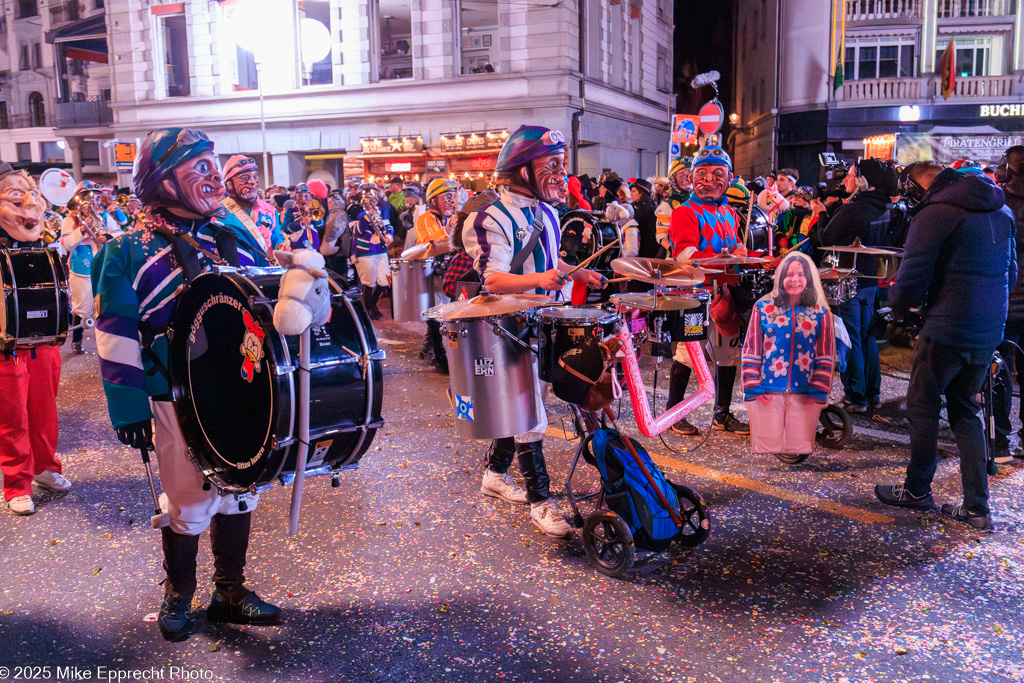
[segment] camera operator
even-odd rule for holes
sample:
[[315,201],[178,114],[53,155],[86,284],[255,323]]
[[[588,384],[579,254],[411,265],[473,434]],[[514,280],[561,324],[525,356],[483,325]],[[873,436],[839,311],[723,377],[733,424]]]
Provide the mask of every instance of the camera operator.
[[[845,190],[853,196],[849,202],[840,207],[826,225],[818,230],[819,242],[824,247],[850,245],[856,238],[868,246],[876,244],[878,237],[888,226],[890,216],[891,196],[897,194],[897,173],[878,159],[864,159],[851,167],[844,180]],[[859,277],[857,294],[853,299],[838,306],[838,314],[845,324],[852,343],[846,371],[841,375],[845,393],[841,406],[849,413],[864,413],[880,406],[880,392],[881,378],[878,348],[870,329],[878,288],[876,279]],[[840,266],[844,268],[856,267],[863,275],[874,276],[877,269],[877,257],[859,256],[845,254],[840,257]]]

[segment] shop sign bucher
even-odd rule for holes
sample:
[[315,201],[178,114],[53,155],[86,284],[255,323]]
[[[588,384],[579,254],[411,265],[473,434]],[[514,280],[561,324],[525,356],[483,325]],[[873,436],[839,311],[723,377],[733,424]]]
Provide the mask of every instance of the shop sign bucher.
[[132,168],[133,166],[136,154],[136,143],[125,143],[117,142],[114,147],[115,161],[116,168]]
[[423,143],[422,136],[411,136],[387,137],[375,137],[361,138],[361,154],[366,155],[414,154],[423,153]]
[[442,134],[440,138],[442,153],[467,152],[490,150],[499,150],[509,135],[507,131],[479,131],[477,132]]

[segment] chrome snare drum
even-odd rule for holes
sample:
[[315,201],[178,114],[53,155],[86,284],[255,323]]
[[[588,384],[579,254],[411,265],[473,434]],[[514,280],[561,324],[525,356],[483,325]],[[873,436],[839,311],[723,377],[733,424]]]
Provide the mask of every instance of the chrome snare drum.
[[421,259],[392,259],[389,264],[392,273],[393,311],[393,319],[397,322],[419,322],[427,319],[421,313],[434,305],[435,291],[435,280],[434,276],[435,262],[434,258],[423,258]]
[[567,350],[581,345],[587,340],[595,339],[599,342],[605,338],[617,334],[620,317],[616,312],[593,306],[559,306],[541,309],[538,316],[538,374],[540,379],[550,383],[559,360]]

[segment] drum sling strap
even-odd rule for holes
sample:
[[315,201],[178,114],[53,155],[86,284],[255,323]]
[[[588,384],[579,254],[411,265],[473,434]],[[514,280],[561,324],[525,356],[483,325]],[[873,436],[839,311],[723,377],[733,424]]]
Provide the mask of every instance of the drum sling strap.
[[[509,273],[514,273],[524,265],[526,261],[532,254],[540,238],[541,233],[545,230],[544,224],[539,220],[541,213],[539,207],[533,218],[530,236],[520,251],[516,253],[510,263]],[[482,286],[482,281],[474,282],[463,279],[456,283],[456,297],[462,291],[466,292],[467,298],[471,298],[479,293]]]
[[[174,231],[163,225],[152,225],[151,230],[165,239],[171,246],[177,260],[181,266],[184,285],[186,289],[191,281],[204,271],[199,258],[199,252],[218,265],[227,265],[227,261],[216,254],[204,248],[187,231]],[[168,326],[154,326],[147,320],[142,320],[137,324],[141,339],[143,361],[150,360],[151,368],[146,374],[153,375],[159,371],[169,383],[171,379],[169,370],[151,349],[152,345],[157,337],[166,333]],[[218,238],[218,249],[222,242]],[[155,401],[164,397],[154,397]]]

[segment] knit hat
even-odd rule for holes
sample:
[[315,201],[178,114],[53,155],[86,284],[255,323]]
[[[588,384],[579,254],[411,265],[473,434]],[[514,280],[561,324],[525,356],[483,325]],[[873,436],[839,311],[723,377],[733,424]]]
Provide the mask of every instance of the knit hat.
[[731,204],[746,206],[749,200],[750,192],[741,178],[737,178],[728,187],[725,194],[727,201]]
[[898,174],[895,169],[888,166],[880,160],[874,158],[862,159],[858,164],[858,170],[860,175],[873,187],[890,196],[897,194]]
[[456,182],[442,178],[436,178],[428,184],[426,192],[426,201],[428,202],[446,192],[457,190]]
[[668,173],[668,177],[672,177],[675,173],[692,167],[693,163],[693,157],[682,157],[674,160],[670,166]]

